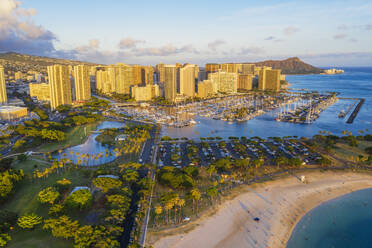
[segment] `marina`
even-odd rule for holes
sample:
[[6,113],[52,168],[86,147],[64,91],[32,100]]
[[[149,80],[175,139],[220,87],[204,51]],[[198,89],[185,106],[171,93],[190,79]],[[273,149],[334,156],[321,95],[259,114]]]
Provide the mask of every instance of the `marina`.
[[[283,121],[299,123],[302,122],[310,123],[317,119],[322,111],[335,102],[338,99],[333,95],[321,95],[308,93],[286,92],[274,94],[256,93],[231,95],[178,105],[169,107],[152,105],[141,106],[123,107],[116,105],[114,111],[137,121],[144,121],[163,125],[169,127],[181,128],[191,126],[198,124],[197,118],[208,118],[228,122],[229,124],[249,121],[255,118],[276,110],[281,109],[280,113],[276,119],[278,121]],[[293,107],[294,109],[289,111]]]
[[278,115],[274,120],[281,122],[281,121],[288,122],[305,124],[309,124],[313,123],[317,119],[318,119],[321,113],[331,105],[337,101],[337,98],[335,94],[331,95],[327,95],[311,96],[304,100],[295,102],[293,105],[293,111],[290,105],[285,104]]

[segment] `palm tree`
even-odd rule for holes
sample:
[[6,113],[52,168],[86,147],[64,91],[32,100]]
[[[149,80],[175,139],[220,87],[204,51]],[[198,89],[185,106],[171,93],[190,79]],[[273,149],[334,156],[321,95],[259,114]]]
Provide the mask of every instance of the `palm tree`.
[[185,200],[183,198],[179,198],[177,202],[176,203],[176,204],[179,208],[179,223],[181,219],[181,215],[182,207],[184,207],[185,203]]
[[160,216],[161,212],[162,214],[163,209],[161,205],[159,204],[155,206],[155,215],[156,213],[155,220],[155,224],[156,222],[156,216]]
[[197,204],[201,197],[201,193],[200,192],[197,188],[194,188],[190,191],[193,202],[193,211],[194,213],[195,209],[194,205],[196,205],[196,211],[197,213],[198,204]]
[[218,191],[216,187],[212,186],[213,187],[209,187],[206,192],[209,197],[210,197],[211,203],[213,203],[213,201],[214,197],[218,195]]
[[213,173],[217,173],[217,171],[214,165],[212,164],[210,164],[207,169],[207,173],[208,172],[210,177],[211,177]]
[[176,225],[177,221],[176,223],[177,212],[176,214],[177,210],[176,205],[177,205],[179,198],[178,194],[176,195],[174,195],[176,196],[172,199],[174,207],[174,222]]
[[169,214],[170,210],[174,207],[174,202],[172,200],[168,200],[165,204],[164,208],[167,212],[167,217],[166,224],[168,224],[169,218]]

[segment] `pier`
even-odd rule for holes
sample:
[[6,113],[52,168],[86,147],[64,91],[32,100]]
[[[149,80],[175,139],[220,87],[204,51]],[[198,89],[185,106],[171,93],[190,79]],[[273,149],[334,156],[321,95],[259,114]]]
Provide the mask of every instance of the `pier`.
[[360,110],[365,101],[365,99],[363,98],[361,98],[358,104],[346,122],[346,123],[350,124],[354,123],[353,122]]

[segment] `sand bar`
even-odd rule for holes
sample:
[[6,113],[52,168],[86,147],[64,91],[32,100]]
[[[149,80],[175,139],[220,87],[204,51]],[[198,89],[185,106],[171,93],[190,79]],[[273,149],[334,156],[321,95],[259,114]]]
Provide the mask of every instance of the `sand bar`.
[[[233,247],[237,248],[242,247],[260,247],[264,248],[268,247],[275,248],[285,247],[293,229],[297,223],[305,213],[324,202],[351,192],[358,190],[372,187],[372,175],[359,173],[343,172],[311,172],[279,179],[265,183],[247,186],[247,192],[241,194],[233,199],[222,204],[214,215],[207,218],[202,218],[198,222],[199,225],[190,232],[165,237],[157,241],[153,246],[157,248],[192,248],[201,247],[205,248],[212,247]],[[304,174],[310,183],[306,184],[301,183],[298,177]],[[259,223],[254,220],[256,217],[260,218]]]

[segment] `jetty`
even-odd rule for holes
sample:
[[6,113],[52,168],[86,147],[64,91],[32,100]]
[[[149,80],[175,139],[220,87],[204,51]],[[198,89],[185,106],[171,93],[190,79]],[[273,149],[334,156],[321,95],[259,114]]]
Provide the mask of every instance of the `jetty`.
[[351,124],[352,124],[354,120],[359,112],[365,101],[364,97],[363,99],[362,97],[354,110],[346,122],[346,123]]

